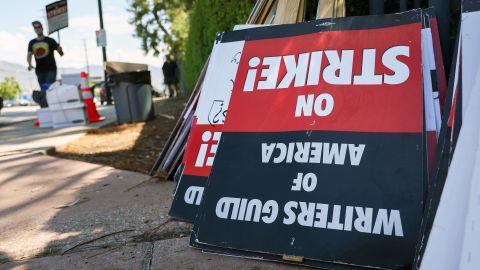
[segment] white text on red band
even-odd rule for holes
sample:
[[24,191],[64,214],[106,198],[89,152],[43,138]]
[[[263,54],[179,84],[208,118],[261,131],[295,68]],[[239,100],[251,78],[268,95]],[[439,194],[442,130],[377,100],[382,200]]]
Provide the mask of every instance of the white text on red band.
[[[249,59],[248,63],[249,67],[245,81],[243,91],[247,92],[257,90],[280,89],[289,88],[293,81],[293,87],[313,86],[319,84],[321,78],[325,82],[332,85],[379,85],[383,84],[394,85],[402,84],[409,78],[410,72],[408,65],[398,59],[399,56],[410,57],[410,46],[395,46],[387,49],[381,54],[381,62],[383,66],[391,70],[390,74],[376,74],[376,65],[377,49],[363,49],[361,57],[361,70],[359,74],[353,74],[354,58],[358,57],[353,50],[328,50],[303,53],[297,55],[272,56],[260,58],[255,56]],[[281,79],[279,78],[280,72],[280,68],[282,61],[285,66],[286,72]],[[322,67],[322,59],[325,55],[329,63],[324,67]],[[257,76],[257,72],[260,72],[259,76]]]

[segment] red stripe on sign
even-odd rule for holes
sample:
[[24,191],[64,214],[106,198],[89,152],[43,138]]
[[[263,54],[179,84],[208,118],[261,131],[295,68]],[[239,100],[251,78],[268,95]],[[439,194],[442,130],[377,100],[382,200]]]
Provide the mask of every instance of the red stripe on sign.
[[185,153],[184,165],[185,163],[183,174],[194,176],[202,176],[209,177],[213,161],[215,156],[223,125],[218,125],[214,126],[210,125],[198,125],[195,121],[191,129],[188,140],[187,149]]
[[456,110],[457,98],[457,89],[455,89],[455,90],[451,106],[451,108],[448,121],[448,127],[452,128],[453,126],[454,121],[455,117]]
[[249,41],[245,44],[238,70],[225,124],[224,131],[233,132],[274,132],[304,130],[353,131],[362,132],[423,132],[423,108],[421,66],[420,23],[411,24],[380,29],[322,32],[294,37]]

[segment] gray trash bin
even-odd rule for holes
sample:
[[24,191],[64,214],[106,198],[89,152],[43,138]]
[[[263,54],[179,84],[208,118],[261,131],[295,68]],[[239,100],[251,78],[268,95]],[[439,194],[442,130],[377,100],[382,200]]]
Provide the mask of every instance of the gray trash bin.
[[109,86],[111,87],[113,96],[118,123],[128,123],[146,121],[152,119],[154,115],[154,110],[152,98],[152,91],[150,75],[150,71],[140,71],[138,72],[128,72],[112,74],[109,77]]

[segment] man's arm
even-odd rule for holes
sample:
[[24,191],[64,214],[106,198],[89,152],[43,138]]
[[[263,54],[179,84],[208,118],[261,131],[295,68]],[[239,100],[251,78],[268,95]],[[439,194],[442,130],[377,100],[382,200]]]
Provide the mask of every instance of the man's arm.
[[65,55],[64,54],[64,53],[62,48],[59,44],[56,50],[57,50],[57,51],[60,55],[61,56]]
[[28,69],[29,71],[33,69],[33,67],[31,63],[32,59],[32,57],[33,53],[30,51],[28,51],[27,56]]
[[51,39],[51,40],[53,44],[54,50],[56,50],[60,55],[61,56],[65,55],[64,54],[62,47],[53,39]]

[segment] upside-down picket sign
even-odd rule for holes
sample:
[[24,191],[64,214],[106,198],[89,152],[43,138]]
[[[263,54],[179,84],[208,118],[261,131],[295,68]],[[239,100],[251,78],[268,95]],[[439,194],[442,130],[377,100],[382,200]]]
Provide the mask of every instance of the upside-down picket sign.
[[184,168],[175,192],[175,196],[170,210],[169,215],[175,218],[193,222],[202,197],[204,187],[212,165],[224,122],[235,77],[244,42],[243,40],[225,43],[219,38],[215,43],[210,58],[209,63],[202,86],[197,108],[195,112],[194,119],[188,139],[185,155],[183,160]]
[[416,10],[400,14],[369,17],[350,17],[315,21],[292,25],[282,25],[246,30],[248,34],[225,33],[224,41],[233,42],[245,37],[227,114],[211,171],[195,223],[190,244],[208,250],[231,254],[261,253],[270,259],[295,258],[309,265],[318,266],[325,262],[395,269],[407,266],[412,262],[421,221],[424,178],[425,173],[422,76],[421,11]]

